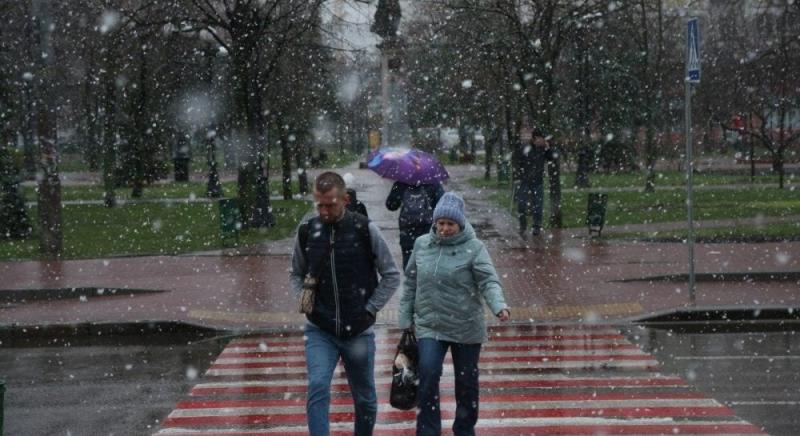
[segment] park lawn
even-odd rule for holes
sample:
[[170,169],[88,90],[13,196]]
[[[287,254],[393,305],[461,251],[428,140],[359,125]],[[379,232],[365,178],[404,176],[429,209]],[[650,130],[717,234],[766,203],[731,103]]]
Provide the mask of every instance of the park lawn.
[[[146,200],[161,199],[192,199],[205,197],[207,184],[203,182],[172,182],[168,183],[158,183],[145,187],[141,198]],[[102,185],[62,185],[62,201],[93,200],[103,200],[105,192]],[[233,181],[227,181],[222,183],[223,192],[226,197],[238,197],[237,183]],[[32,186],[24,186],[23,191],[26,201],[37,201],[37,188]],[[117,188],[115,192],[117,200],[131,200],[131,188]],[[278,181],[270,181],[271,195],[282,195],[282,183]],[[296,194],[299,190],[298,181],[292,180],[292,192]]]
[[[218,206],[214,203],[152,204],[121,205],[111,209],[98,205],[71,205],[63,207],[64,259],[97,258],[117,256],[172,254],[219,249],[223,247],[220,231]],[[300,200],[275,200],[272,204],[277,226],[267,229],[247,229],[240,234],[238,246],[254,245],[269,240],[282,239],[291,236],[301,219],[310,209],[310,203]],[[20,241],[0,241],[0,260],[36,259],[38,255],[38,237],[34,228],[34,237]],[[29,208],[29,217],[35,222],[36,208]]]
[[[362,154],[356,153],[349,149],[343,151],[326,148],[327,157],[327,161],[323,166],[327,168],[341,168],[366,156],[366,152]],[[204,173],[208,171],[208,164],[205,154],[195,152],[190,161],[190,170],[193,172],[199,172]],[[275,174],[282,170],[282,165],[280,149],[278,148],[270,151],[268,159],[270,174]],[[296,170],[295,160],[292,157],[292,168],[294,173]],[[222,168],[222,161],[219,157],[217,158],[218,168]],[[318,156],[319,149],[315,147],[313,155]]]
[[[764,184],[778,186],[779,177],[775,175],[756,175],[752,182],[749,175],[745,170],[739,174],[732,174],[697,172],[693,175],[693,186],[727,185],[736,184],[744,185],[755,184],[760,185]],[[593,188],[608,188],[629,187],[644,188],[646,177],[645,172],[636,172],[632,173],[612,174],[593,173],[589,178]],[[686,173],[679,171],[661,171],[656,174],[655,186],[686,186]],[[575,181],[574,173],[565,174],[567,187],[572,187]],[[787,182],[793,182],[793,177],[786,177]]]
[[[710,189],[695,191],[694,219],[699,220],[764,217],[777,217],[800,215],[800,193],[787,189],[782,190],[767,187],[736,190],[724,189],[714,190]],[[606,214],[606,225],[641,224],[686,220],[686,193],[682,188],[651,193],[621,191],[608,193],[608,204]],[[565,227],[585,227],[585,221],[589,190],[562,192],[562,212]],[[491,191],[491,199],[502,208],[511,211],[511,199],[510,190]],[[544,217],[549,215],[549,199],[546,194]]]
[[[774,223],[767,226],[745,226],[710,228],[695,229],[694,234],[696,240],[705,241],[763,241],[786,240],[800,240],[800,222],[793,223]],[[672,241],[686,241],[688,233],[685,229],[680,231],[638,232],[613,234],[613,238],[650,239]]]
[[[778,175],[757,175],[751,183],[749,174],[743,171],[742,174],[695,173],[693,179],[693,185],[697,187],[724,185],[746,185],[771,186],[778,187]],[[592,189],[632,188],[644,189],[646,176],[643,172],[613,174],[593,173],[589,177]],[[657,173],[656,187],[686,187],[686,173],[677,171],[663,171]],[[492,179],[488,181],[482,178],[474,178],[469,181],[471,185],[480,188],[507,188],[507,184],[498,184],[495,174]],[[566,172],[561,175],[561,184],[563,188],[575,188],[575,173]],[[785,178],[786,183],[795,183],[794,176],[790,174]]]

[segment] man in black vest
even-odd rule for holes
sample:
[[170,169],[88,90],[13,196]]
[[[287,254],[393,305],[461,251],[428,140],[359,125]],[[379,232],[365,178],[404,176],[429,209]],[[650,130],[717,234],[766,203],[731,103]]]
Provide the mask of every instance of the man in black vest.
[[377,411],[377,398],[374,380],[374,365],[375,345],[373,328],[377,313],[389,300],[400,284],[400,275],[386,243],[377,226],[362,215],[346,210],[347,198],[345,182],[338,173],[326,172],[319,175],[315,182],[314,196],[318,215],[300,225],[294,248],[290,281],[293,290],[298,296],[302,291],[304,277],[310,276],[316,279],[317,287],[312,312],[306,315],[308,320],[305,330],[305,351],[308,376],[307,418],[310,435],[329,435],[329,413],[331,380],[338,361],[342,358],[355,405],[355,435],[372,435]]

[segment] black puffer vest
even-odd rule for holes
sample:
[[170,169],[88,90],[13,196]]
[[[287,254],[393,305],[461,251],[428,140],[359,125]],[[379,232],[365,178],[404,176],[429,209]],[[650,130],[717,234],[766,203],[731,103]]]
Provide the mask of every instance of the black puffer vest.
[[372,296],[378,283],[368,227],[370,221],[362,215],[346,211],[344,217],[334,224],[325,224],[317,216],[302,225],[307,228],[301,228],[300,243],[305,252],[309,274],[318,278],[318,286],[313,312],[306,317],[315,325],[338,338],[348,338],[358,335],[376,322],[366,308],[367,303]]

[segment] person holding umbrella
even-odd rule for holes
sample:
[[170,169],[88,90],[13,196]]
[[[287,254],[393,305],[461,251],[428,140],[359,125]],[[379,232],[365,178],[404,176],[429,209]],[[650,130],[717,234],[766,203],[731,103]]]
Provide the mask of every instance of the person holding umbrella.
[[385,202],[387,209],[394,211],[400,209],[400,214],[398,219],[403,262],[404,269],[407,264],[416,239],[420,236],[428,233],[433,223],[432,217],[434,208],[444,192],[441,182],[450,177],[443,165],[432,155],[416,149],[401,149],[389,148],[375,151],[369,156],[368,167],[380,175],[395,181]]

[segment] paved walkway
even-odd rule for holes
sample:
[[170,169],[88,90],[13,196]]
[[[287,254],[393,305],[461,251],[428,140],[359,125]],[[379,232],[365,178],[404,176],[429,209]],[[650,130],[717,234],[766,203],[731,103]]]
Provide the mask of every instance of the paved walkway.
[[[764,434],[759,428],[736,417],[730,408],[694,389],[680,377],[660,372],[660,364],[613,328],[594,326],[514,326],[491,328],[491,341],[483,347],[481,355],[481,393],[477,433],[481,435],[536,434]],[[302,334],[296,331],[239,337],[231,341],[189,393],[163,421],[157,436],[226,434],[249,435],[307,435],[305,407],[307,382]],[[416,412],[393,409],[388,403],[392,361],[400,333],[397,329],[378,328],[376,332],[376,380],[379,402],[375,435],[414,435]],[[332,435],[351,435],[354,419],[352,401],[346,377],[340,363],[333,379],[330,420]],[[448,357],[445,364],[441,386],[441,407],[445,434],[449,434],[455,414],[453,371]]]
[[[179,256],[157,256],[45,262],[33,261],[0,263],[0,288],[7,290],[77,288],[72,298],[20,302],[0,299],[0,325],[30,326],[93,323],[176,321],[236,331],[261,330],[303,324],[289,291],[287,274],[292,240],[284,240],[251,249],[244,255],[230,256],[218,251]],[[464,180],[481,174],[481,167],[457,166],[451,168],[453,179],[446,187],[464,193],[470,218],[489,246],[517,322],[571,322],[618,323],[642,314],[683,307],[690,302],[685,283],[650,278],[684,273],[688,270],[687,249],[683,244],[588,240],[582,230],[549,231],[541,238],[525,242],[517,236],[513,217],[490,202],[486,193],[470,187]],[[769,272],[800,271],[800,241],[751,244],[696,244],[697,273]],[[800,307],[800,295],[796,281],[698,281],[695,299],[698,306]],[[342,172],[351,172],[359,197],[366,204],[372,219],[382,228],[396,258],[400,259],[396,213],[387,211],[382,204],[392,183],[354,165]],[[399,291],[379,317],[379,323],[394,324]],[[125,293],[125,289],[162,290],[158,293]]]

